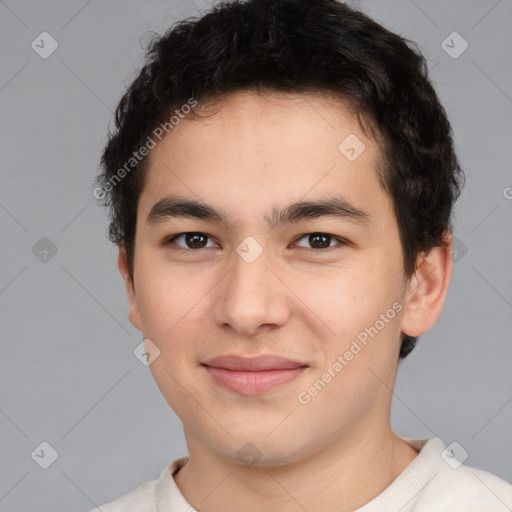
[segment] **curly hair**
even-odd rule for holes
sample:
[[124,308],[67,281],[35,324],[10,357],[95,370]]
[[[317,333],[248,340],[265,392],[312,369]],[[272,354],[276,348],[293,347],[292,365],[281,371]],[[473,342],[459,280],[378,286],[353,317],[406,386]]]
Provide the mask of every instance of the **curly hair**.
[[[115,115],[115,130],[110,132],[100,163],[101,171],[97,178],[101,193],[95,196],[109,209],[109,239],[124,248],[132,277],[138,200],[143,186],[147,157],[134,160],[133,155],[147,141],[154,141],[155,129],[192,98],[201,105],[234,92],[248,90],[264,93],[274,91],[295,93],[308,92],[333,95],[343,101],[355,115],[364,133],[379,134],[382,159],[378,174],[381,185],[391,198],[399,229],[403,255],[404,276],[408,279],[415,275],[417,255],[446,244],[443,238],[445,231],[453,231],[451,218],[453,206],[463,187],[464,175],[455,153],[451,127],[444,109],[429,79],[426,61],[416,44],[388,30],[364,14],[336,0],[236,0],[217,4],[202,16],[179,21],[162,36],[154,36],[146,48],[145,64],[118,104]],[[418,338],[401,333],[400,360],[414,349]],[[129,160],[135,171],[119,173]],[[199,115],[193,110],[186,116],[195,118]]]

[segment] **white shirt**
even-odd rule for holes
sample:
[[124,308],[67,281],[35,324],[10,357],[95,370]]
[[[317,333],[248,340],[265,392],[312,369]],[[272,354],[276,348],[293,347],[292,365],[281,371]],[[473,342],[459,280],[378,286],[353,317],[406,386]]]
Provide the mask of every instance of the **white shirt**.
[[[430,439],[418,440],[402,438],[420,452],[417,456],[391,484],[380,494],[355,512],[510,512],[512,508],[512,485],[491,473],[462,464],[452,458],[453,452],[445,451],[445,446],[441,438],[435,437]],[[121,497],[88,512],[177,512],[192,512],[196,511],[186,500],[177,486],[172,476],[187,462],[188,457],[182,457],[172,462],[164,468],[158,479],[144,483]]]

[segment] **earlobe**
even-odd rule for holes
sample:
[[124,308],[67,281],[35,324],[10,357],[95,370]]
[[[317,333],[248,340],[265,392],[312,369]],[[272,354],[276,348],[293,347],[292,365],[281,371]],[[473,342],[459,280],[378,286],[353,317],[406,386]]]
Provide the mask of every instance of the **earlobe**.
[[418,256],[416,272],[411,279],[404,298],[405,310],[402,320],[401,328],[402,332],[410,336],[420,336],[434,326],[442,310],[448,290],[451,277],[453,264],[452,255],[452,234],[447,231],[444,236],[445,246],[432,248],[428,254],[423,253]]
[[129,305],[129,319],[133,326],[142,331],[136,296],[133,281],[129,271],[129,267],[124,246],[120,245],[119,247],[118,260],[118,267],[124,281],[127,293]]

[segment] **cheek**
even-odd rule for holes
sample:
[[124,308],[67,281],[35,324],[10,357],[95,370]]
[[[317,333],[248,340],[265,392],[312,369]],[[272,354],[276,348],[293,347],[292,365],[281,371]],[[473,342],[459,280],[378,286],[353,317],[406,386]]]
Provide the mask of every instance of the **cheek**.
[[140,285],[137,290],[137,304],[144,331],[147,331],[160,338],[166,338],[174,331],[196,321],[202,310],[202,301],[210,287],[207,279],[192,270],[177,266],[154,263],[149,262],[145,265],[140,264],[138,277]]
[[345,266],[341,268],[331,269],[321,278],[304,290],[306,300],[314,305],[320,316],[324,317],[331,327],[334,334],[342,339],[349,335],[355,335],[360,327],[365,325],[377,309],[381,300],[379,290],[375,288],[373,274],[360,266],[349,267]]
[[144,283],[138,293],[139,308],[144,337],[150,339],[159,349],[159,355],[150,366],[153,377],[166,401],[180,416],[186,417],[187,397],[194,392],[194,382],[190,382],[190,371],[196,364],[196,346],[194,340],[198,339],[201,328],[201,320],[204,324],[205,314],[205,301],[201,300],[208,290],[201,285],[200,280],[185,273],[153,266],[145,273],[141,271],[140,280]]
[[[325,340],[324,348],[330,364],[336,360],[337,356],[347,354],[348,365],[351,369],[349,373],[357,381],[357,371],[362,371],[370,365],[378,368],[393,358],[400,332],[400,322],[403,306],[400,302],[401,283],[399,279],[400,274],[388,272],[385,264],[380,265],[376,261],[370,266],[345,267],[329,274],[327,293],[319,294],[317,288],[311,287],[306,290],[312,302],[317,304],[312,309],[328,323],[331,330],[329,335],[330,343]],[[352,374],[352,369],[356,367],[356,373]]]

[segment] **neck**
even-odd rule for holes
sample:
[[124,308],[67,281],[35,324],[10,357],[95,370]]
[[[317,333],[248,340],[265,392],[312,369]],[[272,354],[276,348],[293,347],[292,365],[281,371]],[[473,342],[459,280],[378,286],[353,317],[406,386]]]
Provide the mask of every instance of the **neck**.
[[202,512],[227,512],[243,510],[249,512],[271,509],[289,512],[318,509],[336,512],[352,511],[371,501],[389,486],[417,455],[417,451],[395,435],[388,425],[379,429],[374,428],[363,435],[360,429],[346,435],[307,458],[289,465],[274,467],[247,467],[225,459],[203,445],[185,428],[185,433],[189,450],[189,461],[174,477],[176,484],[186,499],[193,507]]

